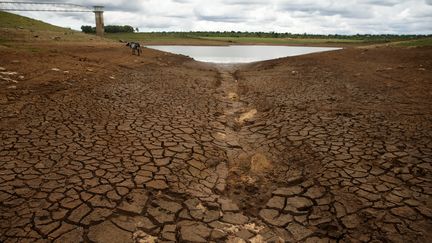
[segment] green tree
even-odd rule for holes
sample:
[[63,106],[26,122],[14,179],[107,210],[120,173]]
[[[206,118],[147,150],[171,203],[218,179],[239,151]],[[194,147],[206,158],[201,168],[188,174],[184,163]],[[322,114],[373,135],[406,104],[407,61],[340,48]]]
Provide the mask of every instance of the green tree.
[[110,33],[133,33],[135,29],[132,26],[128,25],[121,26],[119,25],[109,25],[105,26],[105,32]]
[[91,26],[86,26],[88,25],[84,26],[85,25],[81,26],[81,28],[82,32],[87,33],[96,33],[96,28]]

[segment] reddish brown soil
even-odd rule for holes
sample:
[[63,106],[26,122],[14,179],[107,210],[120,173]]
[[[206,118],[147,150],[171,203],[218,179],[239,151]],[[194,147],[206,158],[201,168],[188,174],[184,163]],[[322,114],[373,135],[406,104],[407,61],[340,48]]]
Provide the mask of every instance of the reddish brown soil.
[[9,242],[147,242],[158,241],[206,242],[427,242],[431,237],[432,195],[432,48],[353,48],[238,66],[221,66],[199,63],[188,58],[145,49],[142,56],[133,56],[122,43],[90,42],[56,42],[13,44],[0,48],[0,76],[0,241]]

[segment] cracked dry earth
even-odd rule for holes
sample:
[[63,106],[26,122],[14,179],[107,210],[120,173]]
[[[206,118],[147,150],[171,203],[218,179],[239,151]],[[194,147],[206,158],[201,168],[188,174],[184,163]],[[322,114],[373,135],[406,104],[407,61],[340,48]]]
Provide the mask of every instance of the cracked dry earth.
[[17,101],[4,102],[0,131],[0,240],[6,242],[290,242],[428,242],[432,237],[431,173],[432,149],[431,102],[430,98],[431,50],[388,50],[382,49],[365,51],[357,49],[285,59],[239,67],[223,66],[204,68],[190,64],[168,66],[151,64],[119,73],[114,80],[77,82],[72,88],[64,87],[55,91],[33,96],[32,101],[11,115],[5,113],[13,108]]

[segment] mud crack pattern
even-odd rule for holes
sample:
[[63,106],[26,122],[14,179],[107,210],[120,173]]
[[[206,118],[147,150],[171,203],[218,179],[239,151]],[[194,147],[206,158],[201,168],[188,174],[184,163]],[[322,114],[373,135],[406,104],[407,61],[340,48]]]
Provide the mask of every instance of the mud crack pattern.
[[231,67],[200,69],[180,66],[160,67],[149,65],[143,70],[130,72],[102,84],[91,81],[80,83],[78,88],[33,96],[33,102],[22,106],[19,111],[2,119],[0,129],[0,240],[6,242],[263,242],[427,242],[430,236],[432,212],[430,203],[432,146],[430,121],[391,121],[378,114],[337,114],[305,108],[309,98],[300,99],[287,83],[264,78],[262,82],[256,82],[254,74]]

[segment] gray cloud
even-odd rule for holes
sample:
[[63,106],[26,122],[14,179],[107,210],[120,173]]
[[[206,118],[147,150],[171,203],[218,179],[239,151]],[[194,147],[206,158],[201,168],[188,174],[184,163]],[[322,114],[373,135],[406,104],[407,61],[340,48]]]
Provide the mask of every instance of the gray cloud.
[[[58,0],[62,3],[72,2],[77,4],[89,6],[98,5],[105,5],[105,24],[128,24],[146,31],[178,30],[182,31],[199,30],[221,31],[225,30],[254,31],[276,31],[280,32],[329,34],[330,33],[348,34],[363,33],[407,33],[432,34],[432,0],[352,0],[348,1],[330,0],[189,0],[118,0],[114,1],[98,0]],[[91,13],[64,13],[22,12],[22,14],[55,24],[76,29],[85,24],[93,25],[94,17]],[[40,0],[30,0],[34,2]]]
[[222,1],[224,4],[239,5],[266,5],[271,4],[271,1],[253,0],[226,0]]
[[278,8],[282,11],[287,12],[291,12],[295,11],[307,13],[311,15],[318,16],[334,16],[338,15],[347,18],[368,18],[372,17],[370,10],[371,6],[367,4],[360,7],[356,6],[353,4],[344,4],[329,2],[320,1],[308,2],[307,3],[300,1],[286,1],[286,2],[279,4]]
[[364,3],[367,4],[375,5],[386,6],[394,6],[402,2],[399,0],[368,0],[364,1],[359,1]]
[[237,23],[244,22],[245,20],[244,18],[237,16],[229,16],[231,17],[223,16],[216,16],[202,15],[198,13],[197,16],[199,20],[215,22],[222,22]]

